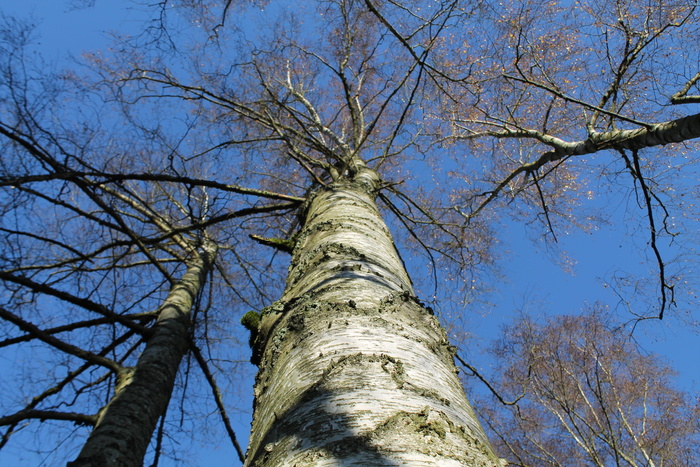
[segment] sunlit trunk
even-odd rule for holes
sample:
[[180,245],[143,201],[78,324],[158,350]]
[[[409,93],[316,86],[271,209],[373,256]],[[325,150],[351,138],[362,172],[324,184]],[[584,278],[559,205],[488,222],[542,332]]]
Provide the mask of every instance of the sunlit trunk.
[[379,180],[374,172],[364,168],[350,181],[341,181],[317,192],[311,201],[294,251],[283,299],[264,310],[254,358],[260,362],[256,385],[254,418],[246,466],[371,465],[491,466],[500,464],[466,398],[457,375],[449,342],[436,317],[415,298],[411,283],[373,198]]
[[190,316],[194,300],[201,290],[214,259],[214,252],[212,248],[200,253],[189,265],[185,274],[173,287],[159,310],[158,318],[146,345],[135,366],[127,369],[119,378],[114,397],[100,412],[97,423],[76,460],[67,465],[72,466],[118,467],[141,466],[158,419],[164,414],[170,399],[179,365],[188,348],[191,326]]

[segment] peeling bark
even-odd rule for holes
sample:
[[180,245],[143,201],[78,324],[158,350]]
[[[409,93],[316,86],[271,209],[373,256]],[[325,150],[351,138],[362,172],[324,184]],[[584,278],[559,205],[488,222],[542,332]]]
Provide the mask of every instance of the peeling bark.
[[76,460],[67,464],[71,466],[118,467],[141,466],[158,419],[164,414],[170,399],[179,365],[188,348],[191,322],[190,317],[193,304],[204,283],[206,275],[212,266],[215,253],[213,248],[208,248],[192,261],[183,277],[174,285],[160,309],[151,335],[135,366],[127,369],[119,375],[114,397],[98,414],[96,425]]
[[416,299],[409,279],[373,198],[379,179],[373,171],[362,168],[353,180],[339,180],[312,196],[294,251],[285,291],[280,301],[265,309],[253,348],[260,368],[256,379],[254,420],[245,466],[395,465],[486,466],[500,465],[466,397],[453,364],[453,349],[436,317]]

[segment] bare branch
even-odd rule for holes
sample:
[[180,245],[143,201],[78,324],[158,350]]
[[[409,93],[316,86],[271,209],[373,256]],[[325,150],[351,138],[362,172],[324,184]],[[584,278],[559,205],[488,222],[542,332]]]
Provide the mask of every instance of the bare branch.
[[[620,153],[625,161],[635,181],[639,183],[642,193],[646,210],[646,216],[649,224],[650,246],[654,254],[658,268],[660,293],[661,301],[658,318],[663,320],[667,305],[675,305],[674,290],[674,286],[668,283],[665,270],[665,263],[663,259],[657,243],[658,235],[654,213],[654,208],[652,202],[653,195],[642,173],[637,149],[632,151],[632,162],[622,149]],[[669,298],[666,291],[671,293]]]
[[[45,335],[51,335],[106,324],[115,324],[115,321],[112,317],[106,318],[107,317],[90,320],[77,322],[42,330]],[[17,343],[30,341],[38,337],[34,334],[30,333],[18,337],[6,339],[0,342],[0,348],[9,346]],[[141,325],[145,325],[149,321],[156,318],[155,312],[147,312],[128,315],[121,315],[122,317],[139,321]]]
[[0,279],[15,283],[24,287],[26,287],[34,292],[45,294],[51,296],[93,312],[97,313],[143,335],[148,335],[150,331],[146,328],[128,318],[115,313],[103,305],[84,298],[77,297],[69,293],[54,288],[48,285],[36,282],[26,277],[14,275],[0,270]]
[[77,413],[46,410],[26,409],[12,415],[0,417],[0,426],[13,425],[25,420],[36,419],[41,421],[50,420],[72,421],[78,425],[94,426],[97,420],[97,415],[88,415]]
[[459,354],[455,354],[455,358],[466,368],[475,376],[483,382],[487,387],[492,394],[504,405],[516,405],[525,395],[524,393],[518,396],[515,400],[511,401],[507,401],[503,399],[503,398],[489,382],[486,378],[481,375],[476,368],[466,362]]
[[215,379],[209,368],[207,363],[198,347],[192,344],[190,348],[207,380],[212,390],[218,410],[230,439],[238,455],[241,462],[245,462],[245,455],[237,440],[237,438],[233,429],[224,404],[222,396]]
[[33,324],[24,320],[18,316],[2,307],[0,307],[0,317],[14,324],[24,332],[28,333],[34,336],[38,339],[59,350],[87,361],[104,367],[118,374],[122,372],[123,368],[115,362],[102,356],[65,342],[64,342],[50,334],[43,331]]
[[671,96],[671,104],[677,104],[700,103],[700,95],[687,95],[693,85],[695,85],[700,79],[700,72],[699,72],[691,78],[685,85],[681,90]]

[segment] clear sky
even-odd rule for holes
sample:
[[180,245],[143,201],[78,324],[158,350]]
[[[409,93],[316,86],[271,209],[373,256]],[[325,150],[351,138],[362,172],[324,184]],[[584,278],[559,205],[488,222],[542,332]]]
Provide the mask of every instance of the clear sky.
[[[488,372],[488,360],[478,351],[498,335],[500,325],[508,321],[525,307],[535,314],[539,312],[576,313],[588,303],[600,301],[614,307],[619,300],[610,286],[605,286],[618,269],[652,268],[650,252],[640,252],[640,240],[631,243],[627,235],[630,226],[619,221],[591,233],[560,234],[558,247],[576,260],[570,272],[566,272],[554,262],[542,243],[534,244],[528,240],[529,234],[522,225],[511,224],[503,235],[507,247],[511,252],[503,266],[508,281],[491,298],[494,305],[491,314],[470,321],[470,334],[480,337],[473,340],[473,346],[463,353],[466,358]],[[66,63],[70,55],[78,55],[83,51],[103,47],[109,43],[107,33],[111,30],[125,31],[139,26],[139,11],[126,8],[127,2],[98,0],[93,8],[70,10],[68,0],[0,0],[0,10],[6,15],[33,16],[37,23],[39,49],[49,62]],[[700,338],[671,317],[663,322],[642,323],[635,335],[645,350],[666,356],[680,373],[679,385],[682,389],[698,391],[700,380],[697,358],[700,353]],[[237,465],[235,454],[227,445],[221,452],[201,452],[201,465]],[[19,464],[13,453],[0,451],[0,465],[40,465],[43,460],[27,457]],[[240,442],[245,443],[249,426],[244,423],[236,427]],[[625,200],[615,199],[623,212]],[[533,303],[541,303],[540,310],[533,310]],[[167,461],[160,465],[170,465]]]

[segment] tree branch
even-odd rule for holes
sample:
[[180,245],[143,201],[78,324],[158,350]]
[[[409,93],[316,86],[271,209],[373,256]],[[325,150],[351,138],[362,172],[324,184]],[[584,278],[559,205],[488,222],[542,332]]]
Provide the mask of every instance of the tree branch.
[[32,419],[39,419],[40,421],[51,420],[71,421],[79,425],[94,426],[97,420],[97,416],[78,413],[53,411],[47,410],[26,409],[11,415],[0,417],[0,426],[11,425],[16,424],[22,421]]
[[245,455],[237,440],[236,434],[233,429],[224,404],[222,396],[215,379],[208,366],[199,349],[196,345],[192,344],[190,345],[191,350],[211,388],[220,416],[231,441],[238,455],[241,462],[245,462]]
[[508,401],[504,400],[500,394],[496,390],[478,371],[478,370],[466,362],[460,355],[456,353],[455,356],[456,359],[475,376],[484,383],[492,394],[504,405],[516,405],[525,395],[525,393],[519,395],[516,399],[512,401]]
[[42,293],[59,299],[90,311],[95,312],[120,324],[142,335],[148,335],[151,331],[142,325],[135,323],[130,319],[115,313],[103,305],[84,298],[77,297],[69,293],[54,288],[48,285],[36,282],[26,277],[11,274],[4,271],[0,271],[0,279],[15,283],[38,293]]
[[65,342],[43,331],[35,325],[26,321],[2,307],[0,307],[0,317],[14,324],[24,332],[28,333],[45,343],[61,351],[97,365],[103,366],[117,374],[121,373],[123,368],[113,360],[106,358],[102,356]]
[[700,80],[700,72],[699,72],[690,79],[680,91],[672,95],[670,100],[672,104],[681,104],[696,103],[700,103],[700,95],[687,95],[692,86]]

